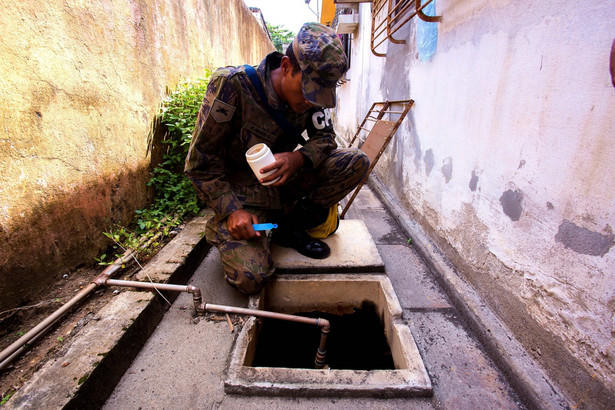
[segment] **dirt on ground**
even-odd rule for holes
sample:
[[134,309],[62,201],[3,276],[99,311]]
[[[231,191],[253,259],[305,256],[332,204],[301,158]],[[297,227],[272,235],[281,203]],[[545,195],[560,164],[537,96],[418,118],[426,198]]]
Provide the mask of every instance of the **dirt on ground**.
[[[103,286],[93,291],[38,338],[25,345],[25,350],[7,366],[0,370],[0,406],[7,402],[14,393],[18,390],[48,361],[61,354],[63,349],[96,314],[105,305],[117,294],[116,288]],[[108,266],[91,261],[60,274],[50,286],[26,305],[0,312],[0,351],[3,351],[69,301],[105,270]],[[192,218],[188,217],[165,238],[148,246],[147,250],[138,256],[138,261],[130,260],[117,272],[113,275],[113,279],[135,280],[135,275],[171,240],[175,237]],[[240,329],[244,319],[226,316],[220,317],[206,317],[205,320],[228,320],[230,328]],[[107,253],[112,254],[118,249],[114,246],[109,248]]]
[[[102,287],[95,290],[54,325],[40,338],[28,344],[24,352],[10,363],[6,368],[0,370],[0,405],[4,404],[29,378],[49,360],[54,358],[60,351],[110,299],[114,297],[114,288]],[[107,266],[101,266],[92,262],[66,272],[59,276],[53,284],[42,294],[28,305],[0,312],[0,351],[4,350],[62,306],[93,281]],[[122,270],[114,278],[129,279],[141,268],[134,262]],[[140,260],[142,265],[147,261]]]

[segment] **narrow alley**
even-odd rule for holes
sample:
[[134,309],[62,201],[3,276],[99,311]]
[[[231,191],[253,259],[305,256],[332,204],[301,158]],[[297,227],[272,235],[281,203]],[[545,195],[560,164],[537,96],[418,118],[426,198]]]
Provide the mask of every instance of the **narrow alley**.
[[[560,0],[205,0],[50,1],[7,1],[0,16],[1,93],[0,118],[0,408],[133,409],[251,408],[526,409],[615,409],[615,189],[615,68],[615,8],[611,2]],[[289,326],[270,337],[283,345],[286,336],[303,339],[310,347],[306,366],[261,365],[266,320],[207,308],[208,303],[298,316],[311,326],[308,337]],[[335,367],[336,346],[334,313],[345,316],[368,314],[384,331],[369,331],[370,341],[386,341],[379,366]],[[364,184],[344,216],[341,230],[327,237],[335,221],[334,205],[356,184]],[[254,149],[274,160],[266,177],[245,153]],[[253,230],[262,222],[281,224],[269,244]],[[244,297],[224,281],[255,292],[276,266],[275,276],[258,296]],[[323,243],[306,231],[320,216]],[[295,341],[272,355],[292,355]],[[206,224],[216,214],[217,229]],[[321,350],[327,339],[332,351]]]

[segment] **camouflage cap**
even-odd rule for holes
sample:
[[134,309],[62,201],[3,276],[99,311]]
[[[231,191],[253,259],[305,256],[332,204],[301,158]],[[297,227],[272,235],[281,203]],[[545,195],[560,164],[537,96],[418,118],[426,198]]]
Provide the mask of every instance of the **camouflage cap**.
[[302,89],[306,100],[314,105],[328,108],[335,107],[336,100],[335,95],[335,90],[337,82],[347,70],[347,59],[341,42],[337,34],[330,28],[321,24],[312,22],[304,24],[293,41],[292,48],[302,72]]

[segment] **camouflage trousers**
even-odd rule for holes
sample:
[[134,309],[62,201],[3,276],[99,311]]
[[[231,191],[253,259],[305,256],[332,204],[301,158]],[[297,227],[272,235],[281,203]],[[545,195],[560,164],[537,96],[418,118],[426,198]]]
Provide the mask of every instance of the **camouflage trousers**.
[[[301,170],[284,187],[280,187],[280,194],[284,203],[291,203],[302,198],[308,198],[317,205],[327,208],[337,203],[358,185],[365,175],[369,166],[369,160],[363,152],[354,148],[335,149],[316,169],[308,171]],[[214,217],[208,222],[206,230],[206,240],[219,250],[226,281],[241,292],[247,294],[256,293],[262,288],[265,282],[274,272],[274,265],[267,236],[262,231],[260,239],[253,240],[237,240],[232,238],[227,227],[227,218]],[[253,208],[245,206],[244,209],[257,216],[260,223],[275,222],[281,211]]]

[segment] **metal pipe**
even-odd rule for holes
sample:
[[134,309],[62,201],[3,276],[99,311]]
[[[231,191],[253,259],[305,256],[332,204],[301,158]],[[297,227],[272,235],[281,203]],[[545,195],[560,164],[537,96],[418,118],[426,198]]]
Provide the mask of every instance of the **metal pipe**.
[[[77,304],[88,296],[93,291],[104,284],[106,280],[119,269],[132,257],[136,254],[137,250],[128,249],[110,265],[91,283],[66,303],[37,325],[1,352],[0,353],[0,371],[4,368],[25,350],[25,345],[32,342],[49,329],[56,322]],[[141,245],[147,236],[143,236],[139,242],[140,248],[146,247],[161,236],[161,231],[151,238],[143,245]]]
[[203,315],[205,311],[201,310],[202,302],[202,294],[200,289],[194,286],[190,285],[188,287],[188,292],[192,293],[193,297],[193,301],[197,315]]
[[[326,344],[329,332],[330,332],[330,325],[327,320],[327,324],[322,326],[321,331],[321,337],[315,360],[315,368],[319,369],[323,368],[325,364],[326,352]],[[324,318],[320,320],[325,320]]]
[[245,315],[275,319],[315,325],[321,328],[321,337],[315,360],[315,368],[320,369],[324,368],[326,353],[326,345],[327,337],[330,331],[330,323],[328,320],[321,318],[312,318],[286,314],[275,312],[242,308],[222,305],[210,304],[202,304],[202,310]]
[[195,310],[198,315],[204,313],[198,309],[202,306],[202,294],[200,289],[192,285],[186,285],[168,284],[148,282],[131,281],[112,279],[105,279],[101,285],[127,287],[132,287],[151,290],[159,290],[191,293],[193,295],[193,299]]
[[107,279],[104,284],[109,286],[132,287],[151,290],[161,290],[181,292],[188,292],[188,286],[184,285],[168,284],[159,283],[145,282],[122,280],[112,279]]
[[[118,270],[125,264],[124,258],[132,257],[137,252],[129,249],[111,265],[100,274],[87,286],[65,304],[0,353],[0,371],[4,368],[25,350],[26,344],[35,341],[73,307],[88,296],[92,291],[102,286],[117,286],[141,288],[151,290],[161,290],[192,293],[196,314],[202,315],[206,310],[255,316],[315,325],[321,328],[321,337],[315,360],[315,367],[319,369],[323,368],[326,355],[326,343],[328,334],[330,330],[330,324],[328,320],[320,318],[310,318],[274,312],[203,303],[201,290],[197,287],[190,285],[180,285],[110,279],[110,276]],[[158,233],[147,242],[144,246],[148,245],[159,237],[162,233]]]
[[4,361],[0,363],[0,371],[10,364],[13,360],[20,356],[30,343],[31,344],[35,342],[49,330],[60,318],[58,319],[42,330],[30,340],[28,344],[25,344],[16,350]]
[[91,292],[98,287],[95,283],[91,283],[68,302],[61,307],[32,329],[0,353],[0,369],[4,368],[11,361],[7,360],[10,357],[15,358],[14,353],[36,337],[44,330],[49,328],[51,324],[52,324],[66,313],[75,305],[87,296]]

